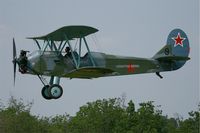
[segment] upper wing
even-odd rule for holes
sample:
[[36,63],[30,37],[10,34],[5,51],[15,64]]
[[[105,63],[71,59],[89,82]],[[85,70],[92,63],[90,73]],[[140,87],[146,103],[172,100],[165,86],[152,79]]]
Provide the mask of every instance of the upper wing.
[[98,31],[98,29],[92,27],[86,26],[67,26],[63,27],[55,31],[43,36],[35,37],[28,37],[28,39],[45,40],[59,41],[68,40],[73,40],[73,38],[81,38],[94,33]]

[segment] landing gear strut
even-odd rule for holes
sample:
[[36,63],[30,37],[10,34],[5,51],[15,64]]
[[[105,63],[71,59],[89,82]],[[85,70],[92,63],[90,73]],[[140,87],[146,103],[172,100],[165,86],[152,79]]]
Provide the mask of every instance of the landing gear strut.
[[45,85],[44,80],[41,76],[38,76],[40,80],[41,80],[44,85],[44,87],[42,89],[41,93],[44,99],[45,98],[47,100],[53,99],[57,99],[61,97],[63,93],[63,89],[62,88],[59,84],[60,82],[60,78],[58,77],[51,76],[51,77],[50,81],[48,85]]

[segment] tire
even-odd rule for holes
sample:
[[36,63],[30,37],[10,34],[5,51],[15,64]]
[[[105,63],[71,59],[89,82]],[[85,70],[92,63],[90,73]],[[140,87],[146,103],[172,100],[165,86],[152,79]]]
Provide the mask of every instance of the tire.
[[49,85],[45,85],[42,89],[41,93],[44,99],[45,98],[47,100],[48,100],[52,99],[50,95],[49,94]]
[[61,97],[63,93],[63,90],[61,86],[56,84],[55,84],[51,86],[50,86],[48,90],[49,92],[50,97],[54,99],[57,99]]

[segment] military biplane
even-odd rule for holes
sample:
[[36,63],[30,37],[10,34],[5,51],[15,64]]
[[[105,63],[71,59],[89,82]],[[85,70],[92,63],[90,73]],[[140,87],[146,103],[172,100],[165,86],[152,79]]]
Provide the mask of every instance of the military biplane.
[[[27,51],[21,50],[19,58],[16,54],[16,47],[14,37],[13,40],[13,53],[14,75],[14,81],[15,83],[16,71],[16,64],[18,64],[19,70],[22,74],[28,74],[37,75],[40,80],[44,86],[41,91],[42,95],[45,99],[57,99],[61,97],[63,93],[63,89],[60,85],[60,78],[76,78],[91,79],[100,77],[115,76],[136,74],[147,73],[154,73],[161,78],[160,72],[167,71],[171,71],[176,70],[182,67],[189,58],[189,42],[187,37],[185,33],[180,29],[175,29],[169,34],[166,45],[151,58],[146,58],[130,57],[115,55],[111,55],[103,53],[90,51],[86,38],[89,35],[94,33],[98,31],[97,29],[92,27],[86,26],[65,26],[55,31],[43,36],[35,37],[30,37],[27,39],[33,39],[37,45],[38,48],[39,49],[27,55]],[[74,39],[78,39],[78,47],[75,51],[71,43]],[[83,44],[86,48],[87,52],[84,56],[81,56],[82,48]],[[48,83],[43,76],[50,76],[50,80]]]

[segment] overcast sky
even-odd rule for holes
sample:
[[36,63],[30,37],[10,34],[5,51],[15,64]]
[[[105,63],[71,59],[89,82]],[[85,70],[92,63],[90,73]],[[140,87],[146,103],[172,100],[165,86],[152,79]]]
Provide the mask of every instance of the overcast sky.
[[[11,95],[17,98],[23,98],[25,102],[34,100],[34,104],[31,112],[34,114],[47,116],[67,113],[74,116],[80,107],[90,101],[94,101],[98,99],[119,97],[124,93],[128,102],[131,98],[136,104],[147,101],[155,101],[155,105],[160,105],[164,115],[174,116],[175,112],[184,117],[188,117],[187,113],[192,110],[196,110],[199,102],[199,0],[156,0],[99,0],[58,0],[54,1],[46,0],[36,0],[32,1],[22,0],[0,0],[0,75],[1,91],[0,98],[5,104]],[[64,89],[64,94],[60,99],[47,101],[41,97],[41,88],[43,87],[37,76],[27,75],[23,75],[17,72],[16,87],[13,87],[13,77],[12,52],[12,38],[15,37],[18,53],[22,49],[32,51],[38,49],[32,40],[27,40],[26,37],[33,36],[44,35],[66,25],[86,25],[96,27],[100,31],[95,35],[96,43],[89,44],[92,51],[100,51],[105,53],[130,56],[143,57],[151,57],[166,44],[166,40],[169,32],[175,28],[180,28],[184,30],[188,36],[191,48],[190,59],[181,69],[171,72],[161,73],[165,79],[160,79],[154,74],[146,74],[116,77],[100,78],[91,80],[75,79],[71,80],[62,78],[61,83]],[[90,36],[88,39],[93,40]]]

